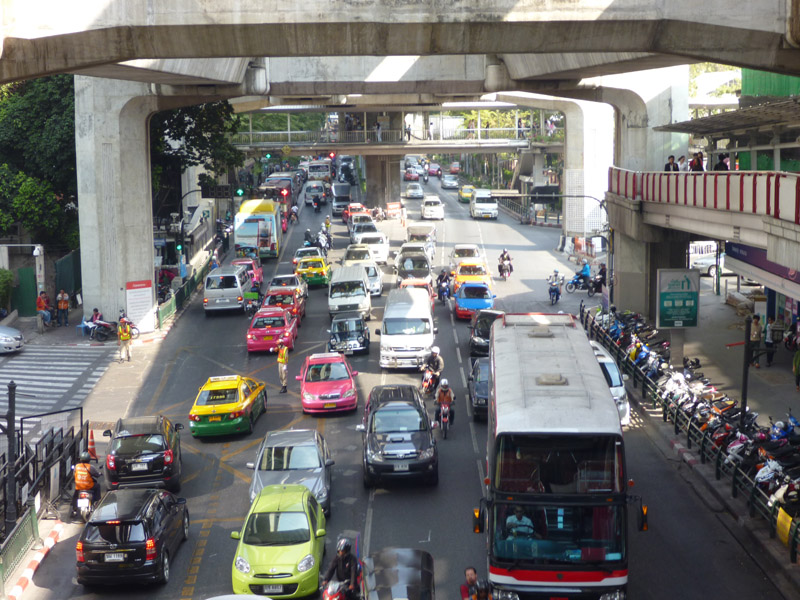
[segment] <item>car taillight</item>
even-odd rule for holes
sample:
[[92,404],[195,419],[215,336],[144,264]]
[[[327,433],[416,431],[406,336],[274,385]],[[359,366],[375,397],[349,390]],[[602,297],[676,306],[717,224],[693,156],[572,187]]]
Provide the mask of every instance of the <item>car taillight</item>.
[[81,541],[76,542],[76,554],[77,562],[85,562],[85,559],[83,549],[83,545]]
[[199,415],[194,414],[190,414],[189,416],[189,420],[192,421],[196,422],[200,422],[201,419]]
[[244,416],[245,412],[243,410],[241,411],[235,411],[231,413],[230,412],[229,419],[233,420]]
[[112,470],[116,470],[115,460],[115,456],[112,454],[107,454],[106,459],[106,465],[108,469]]
[[145,545],[146,553],[146,561],[154,561],[156,558],[156,544],[154,538],[148,538]]
[[292,314],[295,315],[297,314],[297,310],[296,308],[292,308],[291,311]]
[[276,244],[274,243],[272,243],[270,247],[271,250],[274,251],[276,250]]
[[172,463],[174,459],[174,455],[172,450],[171,449],[167,449],[164,453],[164,463],[166,464],[170,464]]
[[237,297],[237,301],[240,302],[244,301],[242,296],[238,296],[240,297]]
[[298,261],[296,258],[294,259],[292,260],[294,261],[292,261],[294,265],[296,265]]
[[204,305],[208,303],[208,298],[204,298],[203,301]]

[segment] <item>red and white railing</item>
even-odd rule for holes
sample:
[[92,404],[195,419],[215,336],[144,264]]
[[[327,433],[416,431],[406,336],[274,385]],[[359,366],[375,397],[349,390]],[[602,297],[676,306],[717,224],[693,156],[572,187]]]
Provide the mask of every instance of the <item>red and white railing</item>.
[[609,171],[608,191],[629,199],[760,215],[800,224],[800,174],[769,171],[683,172],[637,172],[611,167]]

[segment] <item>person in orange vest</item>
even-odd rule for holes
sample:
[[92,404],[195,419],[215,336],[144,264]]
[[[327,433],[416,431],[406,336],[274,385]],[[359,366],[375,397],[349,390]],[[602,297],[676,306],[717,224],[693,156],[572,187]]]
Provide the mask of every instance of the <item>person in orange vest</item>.
[[87,451],[82,451],[78,461],[73,467],[75,488],[72,505],[72,511],[75,515],[78,492],[85,490],[91,490],[93,495],[93,502],[97,502],[100,498],[100,487],[98,481],[100,474],[98,470],[90,464],[91,457]]
[[130,362],[131,358],[131,352],[130,348],[131,338],[132,337],[130,324],[125,320],[120,320],[118,327],[118,335],[119,357],[120,362],[123,362],[125,356],[127,356],[127,361]]
[[[284,343],[283,338],[277,341],[277,349],[278,355],[277,359],[278,365],[278,370],[282,387],[279,393],[287,393],[288,369],[288,349]],[[277,350],[273,348],[269,352],[274,352]]]
[[69,302],[69,296],[62,288],[56,297],[58,326],[69,326],[68,320]]

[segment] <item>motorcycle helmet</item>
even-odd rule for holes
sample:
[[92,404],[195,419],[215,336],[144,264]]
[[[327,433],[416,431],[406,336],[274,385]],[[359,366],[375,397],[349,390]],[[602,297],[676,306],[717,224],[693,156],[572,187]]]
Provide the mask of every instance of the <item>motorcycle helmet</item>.
[[79,462],[82,463],[86,463],[90,462],[91,458],[91,457],[88,451],[84,451],[80,453],[79,458]]
[[588,261],[587,259],[583,259],[582,262],[582,264],[586,265],[587,263],[588,265]]
[[351,550],[351,545],[350,541],[346,538],[340,538],[337,543],[337,552],[343,552],[347,555]]
[[310,228],[308,228],[305,230],[307,231],[305,232],[310,234],[311,232]]
[[507,248],[503,248],[502,253],[507,253],[507,251],[508,253]]
[[785,430],[786,426],[784,422],[782,421],[778,421],[774,423],[773,427],[778,430]]
[[558,269],[554,269],[554,275],[558,275],[559,273]]
[[432,354],[439,354],[440,349],[439,348],[438,346],[432,346],[431,349]]
[[754,435],[754,440],[758,442],[762,442],[767,440],[768,438],[767,434],[765,432],[761,431]]
[[440,385],[443,389],[447,389],[449,387],[449,383],[447,379],[445,378],[443,378],[440,383]]

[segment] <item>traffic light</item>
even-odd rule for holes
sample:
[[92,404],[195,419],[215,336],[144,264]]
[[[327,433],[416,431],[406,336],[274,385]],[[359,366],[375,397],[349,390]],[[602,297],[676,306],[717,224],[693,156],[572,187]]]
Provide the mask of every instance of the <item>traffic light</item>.
[[288,196],[289,192],[288,189],[284,188],[282,188],[281,191],[281,195],[284,197]]
[[242,197],[244,194],[244,189],[240,187],[236,189],[236,195],[240,197]]
[[176,250],[179,254],[182,250],[182,243],[180,242],[179,241],[176,245]]
[[330,152],[329,154],[329,158],[333,160],[335,157],[335,152]]
[[265,157],[268,161],[271,157],[271,153],[266,153],[265,156]]

